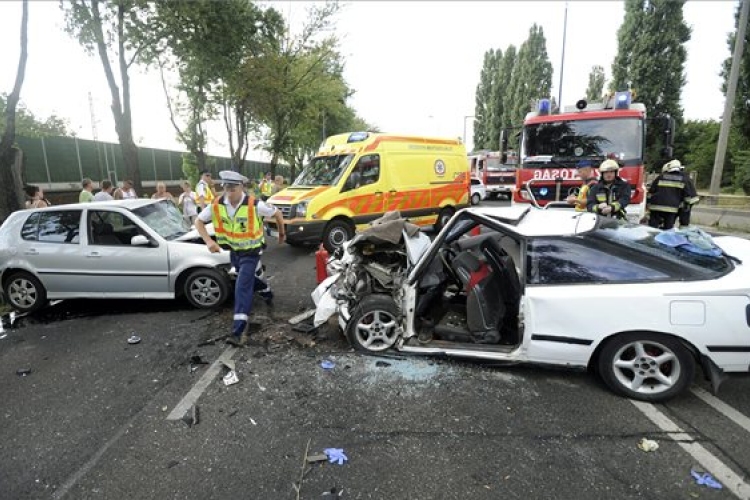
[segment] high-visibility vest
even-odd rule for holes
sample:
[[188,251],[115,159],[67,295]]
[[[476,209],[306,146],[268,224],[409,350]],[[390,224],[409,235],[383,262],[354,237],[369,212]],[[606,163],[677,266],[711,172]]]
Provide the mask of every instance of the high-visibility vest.
[[202,184],[205,186],[205,191],[204,200],[206,204],[210,203],[216,198],[209,184],[202,180],[196,184],[196,201],[200,198],[198,186]]
[[260,250],[264,243],[263,222],[257,214],[256,201],[253,197],[246,196],[234,215],[234,217],[230,217],[222,198],[216,198],[212,203],[212,221],[217,242],[221,246],[236,251]]
[[263,180],[260,187],[261,194],[265,196],[269,196],[270,197],[273,193],[273,183],[269,181],[265,180]]
[[576,201],[575,210],[578,212],[583,212],[587,211],[587,204],[588,194],[591,187],[593,185],[596,183],[596,179],[589,179],[580,187],[579,192]]

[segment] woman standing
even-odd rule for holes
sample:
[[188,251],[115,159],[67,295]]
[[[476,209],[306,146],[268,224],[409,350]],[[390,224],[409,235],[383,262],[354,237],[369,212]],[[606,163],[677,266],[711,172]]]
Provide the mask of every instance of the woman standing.
[[29,185],[25,187],[27,198],[25,205],[26,209],[33,208],[44,208],[50,205],[48,201],[44,198],[44,194],[41,188],[33,185]]
[[192,224],[193,224],[197,216],[197,207],[195,193],[191,190],[191,185],[189,181],[182,182],[183,192],[178,199],[178,205],[182,210],[184,219]]

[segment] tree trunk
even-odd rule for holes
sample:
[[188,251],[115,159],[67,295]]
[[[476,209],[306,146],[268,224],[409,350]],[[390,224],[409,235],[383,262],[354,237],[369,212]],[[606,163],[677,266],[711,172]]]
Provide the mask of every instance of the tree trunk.
[[270,171],[272,175],[272,178],[275,178],[277,165],[278,163],[279,157],[279,153],[275,151],[274,151],[272,155],[272,156],[270,164]]
[[4,221],[10,213],[21,208],[23,200],[19,176],[14,176],[14,165],[16,158],[16,150],[13,146],[15,139],[15,131],[16,109],[24,79],[28,54],[27,49],[28,1],[24,0],[22,7],[22,16],[20,42],[21,52],[14,87],[6,102],[6,129],[0,141],[0,224]]

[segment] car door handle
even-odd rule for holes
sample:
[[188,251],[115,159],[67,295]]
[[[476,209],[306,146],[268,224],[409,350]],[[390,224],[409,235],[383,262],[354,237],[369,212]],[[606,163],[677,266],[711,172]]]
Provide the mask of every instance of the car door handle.
[[100,258],[101,256],[99,252],[93,251],[85,255],[89,258]]
[[34,256],[35,255],[39,255],[38,251],[37,250],[32,248],[25,251],[24,250],[24,255],[30,255]]

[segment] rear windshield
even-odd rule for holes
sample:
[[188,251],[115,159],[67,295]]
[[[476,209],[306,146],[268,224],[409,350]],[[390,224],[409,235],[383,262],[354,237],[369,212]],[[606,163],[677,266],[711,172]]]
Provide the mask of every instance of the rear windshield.
[[656,257],[667,261],[671,264],[684,267],[689,274],[704,278],[718,277],[732,270],[734,264],[724,255],[714,257],[697,254],[678,247],[671,247],[660,243],[654,239],[662,231],[649,227],[612,219],[601,219],[597,229],[586,235],[587,238],[597,239],[603,242],[613,243],[651,257]]

